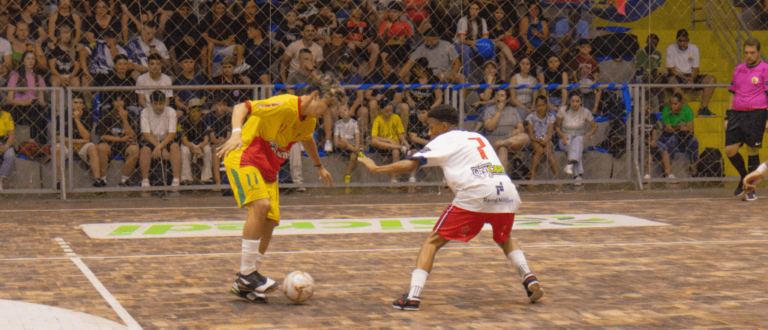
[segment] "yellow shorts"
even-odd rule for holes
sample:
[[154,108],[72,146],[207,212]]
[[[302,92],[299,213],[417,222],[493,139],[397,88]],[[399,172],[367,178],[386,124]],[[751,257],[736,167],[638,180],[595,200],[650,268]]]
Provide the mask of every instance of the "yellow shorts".
[[231,168],[227,165],[226,170],[229,181],[234,193],[234,196],[240,208],[246,205],[250,206],[250,202],[261,199],[269,198],[271,206],[267,218],[272,219],[279,222],[280,218],[279,207],[279,195],[278,184],[275,182],[266,182],[256,167],[251,166],[240,168]]

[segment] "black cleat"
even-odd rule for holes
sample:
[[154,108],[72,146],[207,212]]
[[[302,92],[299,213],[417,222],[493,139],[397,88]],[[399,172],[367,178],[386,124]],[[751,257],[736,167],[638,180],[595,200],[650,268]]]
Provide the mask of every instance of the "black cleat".
[[544,296],[544,292],[535,276],[531,272],[525,276],[523,280],[523,284],[526,290],[529,299],[532,303],[539,300]]
[[703,118],[708,117],[715,117],[715,114],[713,113],[705,106],[705,107],[700,108],[697,117]]
[[735,191],[734,192],[734,196],[739,197],[743,195],[744,195],[745,191],[743,188],[743,177],[738,183],[738,184]]
[[278,289],[279,285],[273,280],[260,274],[256,270],[254,272],[246,276],[244,276],[238,273],[238,277],[234,283],[231,292],[240,297],[253,302],[266,302],[267,298],[264,294]]
[[419,310],[420,299],[418,297],[408,298],[408,294],[404,294],[402,298],[394,301],[392,305],[394,308],[402,310],[409,310],[414,311]]

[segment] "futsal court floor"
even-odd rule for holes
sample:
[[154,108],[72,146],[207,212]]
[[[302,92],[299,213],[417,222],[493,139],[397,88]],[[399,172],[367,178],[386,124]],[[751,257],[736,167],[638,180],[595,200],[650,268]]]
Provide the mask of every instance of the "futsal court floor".
[[768,197],[749,203],[726,197],[697,197],[686,191],[666,198],[643,198],[618,192],[605,199],[575,196],[525,195],[511,235],[521,242],[530,267],[546,292],[542,301],[530,304],[516,272],[485,230],[469,243],[451,243],[438,252],[434,268],[427,281],[419,311],[399,311],[390,304],[408,290],[416,255],[430,228],[450,201],[450,196],[407,196],[356,198],[286,197],[282,206],[283,228],[276,230],[261,273],[280,282],[290,271],[303,270],[316,280],[315,295],[303,305],[293,305],[278,291],[268,294],[269,304],[253,304],[228,293],[240,264],[240,229],[247,211],[235,208],[231,197],[137,200],[0,202],[0,241],[0,329],[260,329],[264,328],[403,329],[768,329]]

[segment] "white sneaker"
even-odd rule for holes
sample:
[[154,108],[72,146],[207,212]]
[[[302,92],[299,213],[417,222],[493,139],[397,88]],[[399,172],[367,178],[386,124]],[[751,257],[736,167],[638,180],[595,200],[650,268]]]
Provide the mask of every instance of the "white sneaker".
[[324,148],[324,151],[327,153],[329,153],[333,151],[333,142],[332,144],[331,140],[326,140]]
[[252,67],[248,64],[244,62],[241,65],[234,68],[233,71],[234,74],[240,74],[251,68]]
[[142,179],[141,183],[141,187],[143,188],[150,187],[150,183],[148,179]]
[[415,177],[410,177],[409,180],[410,183],[414,183],[418,181],[417,180]]
[[644,180],[650,180],[651,178],[650,174],[646,173],[643,177]]
[[180,182],[178,178],[174,178],[172,181],[171,185],[172,187],[176,187],[180,186]]
[[569,175],[573,175],[573,165],[571,164],[567,164],[564,169],[565,173]]
[[392,181],[390,182],[394,183],[398,183],[399,182],[398,179],[394,178],[390,180]]
[[400,149],[401,149],[402,155],[405,156],[407,154],[408,150],[408,148],[404,145],[402,145]]
[[679,183],[675,180],[674,179],[676,179],[677,178],[673,175],[675,174],[671,174],[666,177],[669,179],[673,179],[673,180],[671,183]]

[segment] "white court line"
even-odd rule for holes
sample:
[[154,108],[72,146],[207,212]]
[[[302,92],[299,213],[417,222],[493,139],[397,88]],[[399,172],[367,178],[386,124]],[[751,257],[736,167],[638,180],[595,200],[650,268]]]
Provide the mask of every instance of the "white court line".
[[[650,245],[667,245],[690,244],[732,244],[755,243],[768,243],[768,239],[759,239],[755,240],[733,240],[711,241],[682,241],[660,242],[638,242],[616,243],[592,243],[570,244],[544,244],[522,245],[520,246],[531,249],[542,247],[577,247],[600,246],[627,246]],[[109,259],[132,258],[182,257],[216,256],[233,255],[240,255],[242,252],[215,252],[213,253],[181,254],[139,255],[111,256],[81,256],[76,259]],[[363,249],[329,250],[313,250],[283,251],[269,252],[269,254],[337,253],[379,252],[390,251],[400,251],[419,250],[419,248],[397,248]],[[43,257],[39,258],[0,258],[0,262],[5,261],[55,260],[70,259],[73,258],[55,257]],[[486,245],[484,246],[466,246],[444,247],[441,249],[479,249],[500,248],[496,245]]]
[[129,330],[141,330],[142,328],[138,323],[121,305],[111,294],[91,271],[82,261],[81,258],[76,257],[74,258],[68,258],[75,263],[92,284],[127,325]]
[[[71,211],[106,211],[129,210],[163,210],[186,209],[238,209],[238,207],[232,206],[190,206],[186,207],[147,207],[105,208],[74,208],[52,209],[20,210],[0,210],[0,213],[21,212],[48,212]],[[440,205],[447,206],[451,202],[427,202],[425,203],[388,203],[346,204],[325,204],[319,205],[315,204],[309,205],[280,205],[281,209],[289,208],[312,207],[332,207],[371,206],[394,205],[402,206],[415,205]],[[588,202],[625,202],[636,201],[640,202],[645,201],[667,201],[670,199],[663,199],[634,199],[612,200],[574,200],[552,201],[523,201],[523,204],[535,204],[544,203],[548,204],[557,203]],[[730,197],[696,197],[692,198],[678,198],[674,201],[697,200],[731,200],[729,199],[737,200]]]

